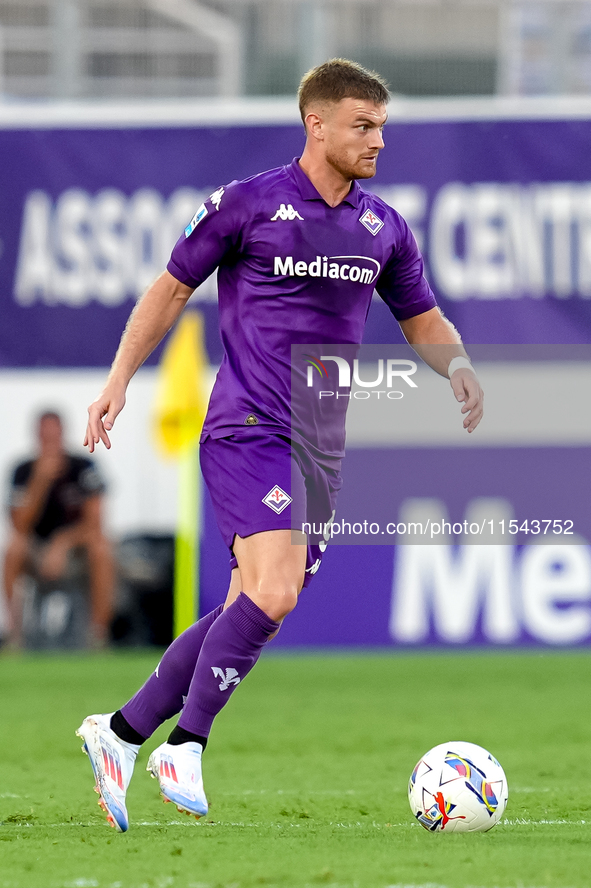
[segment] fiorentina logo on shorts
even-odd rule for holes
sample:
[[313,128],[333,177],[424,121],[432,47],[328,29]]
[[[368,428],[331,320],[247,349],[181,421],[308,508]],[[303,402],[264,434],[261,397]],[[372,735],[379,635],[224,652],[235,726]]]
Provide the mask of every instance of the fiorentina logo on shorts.
[[279,486],[275,485],[263,499],[262,502],[279,515],[292,501],[292,498],[284,491]]
[[362,216],[359,221],[368,229],[374,237],[380,231],[384,224],[382,220],[377,215],[368,209]]

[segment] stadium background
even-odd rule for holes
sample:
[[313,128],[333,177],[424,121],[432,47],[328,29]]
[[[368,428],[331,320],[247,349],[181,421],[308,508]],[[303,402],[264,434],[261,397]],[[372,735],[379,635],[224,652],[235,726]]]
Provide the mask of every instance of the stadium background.
[[[106,827],[74,729],[88,712],[111,712],[132,694],[158,662],[159,649],[0,654],[0,888],[460,888],[588,888],[590,786],[588,697],[591,674],[591,571],[588,481],[591,302],[591,2],[547,0],[0,0],[0,480],[31,445],[31,418],[41,406],[63,410],[72,447],[81,446],[87,405],[100,388],[129,310],[203,197],[224,182],[292,159],[304,143],[293,95],[301,73],[330,55],[344,54],[383,72],[394,93],[375,187],[407,216],[426,254],[429,279],[475,355],[487,394],[487,419],[474,437],[463,435],[447,382],[419,368],[417,398],[395,402],[395,422],[361,401],[352,402],[346,486],[338,509],[368,516],[377,503],[388,519],[411,522],[428,514],[451,520],[573,519],[578,536],[537,547],[523,534],[500,546],[494,537],[474,546],[458,535],[427,546],[334,546],[314,583],[261,662],[217,719],[206,756],[210,816],[199,823],[181,822],[143,772],[149,752],[166,737],[166,725],[142,749],[128,796],[131,830],[119,837]],[[506,817],[486,836],[430,835],[412,820],[406,797],[407,779],[420,754],[451,737],[471,740],[491,750],[503,764],[511,789]],[[157,355],[137,375],[116,428],[114,451],[96,456],[110,483],[108,523],[114,539],[143,531],[172,533],[176,521],[177,471],[153,450],[149,428]],[[203,607],[221,598],[226,581],[225,555],[206,504],[202,553]],[[400,346],[392,319],[378,300],[372,305],[362,379],[375,378],[375,359]],[[219,354],[212,280],[194,298],[204,313],[212,377]],[[1,513],[0,550],[8,527]]]
[[[305,600],[284,628],[277,644],[396,645],[433,643],[573,645],[591,641],[591,531],[579,480],[586,469],[591,430],[581,403],[589,396],[587,344],[591,330],[591,160],[591,5],[583,2],[241,2],[109,3],[31,0],[0,4],[1,43],[0,296],[0,400],[5,431],[0,441],[0,473],[6,482],[11,464],[31,447],[31,418],[40,407],[52,405],[64,413],[73,447],[82,438],[86,406],[99,389],[132,303],[164,264],[170,248],[203,197],[224,183],[288,161],[302,149],[303,137],[293,93],[303,70],[330,55],[341,54],[377,67],[391,82],[393,97],[375,189],[407,217],[425,253],[429,278],[448,316],[458,325],[466,342],[523,347],[484,355],[481,370],[493,410],[487,425],[465,441],[447,391],[422,375],[433,405],[448,403],[433,426],[396,422],[371,434],[351,429],[349,472],[374,464],[373,482],[387,479],[393,520],[417,512],[425,498],[435,499],[441,514],[459,522],[468,516],[574,519],[578,546],[556,537],[551,546],[451,546],[459,537],[438,548],[349,547],[330,553],[313,587],[315,622]],[[114,451],[96,456],[110,482],[109,525],[114,539],[135,532],[173,532],[176,512],[176,469],[156,456],[149,427],[158,350],[132,384],[128,406],[117,424]],[[218,602],[226,584],[225,556],[206,501],[201,569],[203,606]],[[212,376],[220,354],[216,328],[215,283],[211,279],[193,298],[206,317],[206,336]],[[373,303],[365,341],[384,344],[401,340],[383,304]],[[561,345],[560,349],[530,351],[534,345]]]

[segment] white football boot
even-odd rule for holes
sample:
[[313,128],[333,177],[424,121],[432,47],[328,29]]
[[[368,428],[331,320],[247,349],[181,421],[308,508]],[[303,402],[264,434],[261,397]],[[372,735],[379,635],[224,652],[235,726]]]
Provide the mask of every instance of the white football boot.
[[188,742],[178,745],[162,744],[152,753],[148,761],[147,769],[153,777],[159,780],[161,794],[165,802],[173,802],[179,811],[192,815],[197,819],[208,814],[208,803],[204,792],[201,768],[202,746],[196,742]]
[[82,749],[89,757],[96,780],[95,790],[100,796],[98,803],[106,813],[109,824],[122,833],[129,829],[129,821],[125,802],[126,792],[133,773],[135,761],[140,747],[121,740],[110,727],[111,714],[92,715],[86,718],[76,733],[84,742]]

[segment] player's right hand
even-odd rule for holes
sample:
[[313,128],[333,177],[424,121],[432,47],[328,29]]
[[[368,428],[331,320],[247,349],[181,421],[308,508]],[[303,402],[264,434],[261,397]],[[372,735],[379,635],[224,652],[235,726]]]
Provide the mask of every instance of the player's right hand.
[[83,445],[88,447],[90,453],[94,452],[95,446],[101,440],[106,448],[110,450],[111,444],[108,433],[113,427],[116,418],[125,405],[125,392],[119,388],[107,386],[98,398],[89,406],[88,411],[89,416]]

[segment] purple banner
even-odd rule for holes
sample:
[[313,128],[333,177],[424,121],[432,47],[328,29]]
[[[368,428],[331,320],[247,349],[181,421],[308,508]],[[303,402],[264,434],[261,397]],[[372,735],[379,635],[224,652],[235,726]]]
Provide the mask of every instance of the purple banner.
[[[0,299],[3,305],[0,332],[0,367],[108,366],[133,302],[164,266],[171,247],[205,196],[220,185],[286,163],[303,150],[303,132],[299,125],[239,125],[133,129],[18,129],[1,131],[0,206]],[[369,184],[408,219],[425,254],[428,277],[445,312],[457,324],[466,342],[579,343],[591,341],[591,120],[488,120],[389,123],[376,178]],[[366,342],[393,342],[398,328],[379,299],[372,307],[366,333]],[[214,284],[211,280],[195,295],[207,317],[207,342],[212,362],[219,361]]]
[[[390,520],[400,523],[418,522],[437,509],[441,522],[450,522],[449,533],[437,535],[436,545],[329,546],[320,569],[309,588],[303,591],[297,609],[287,618],[275,644],[286,645],[541,645],[591,644],[591,548],[579,532],[589,521],[587,498],[561,486],[567,476],[573,482],[587,475],[589,448],[438,450],[416,448],[385,451],[351,450],[344,460],[344,484],[337,510],[338,521],[360,494],[355,488],[368,471],[383,484],[379,502],[388,504]],[[207,499],[202,557],[201,613],[209,611],[222,600],[228,581],[228,560]],[[498,544],[462,544],[481,521],[505,522]]]

